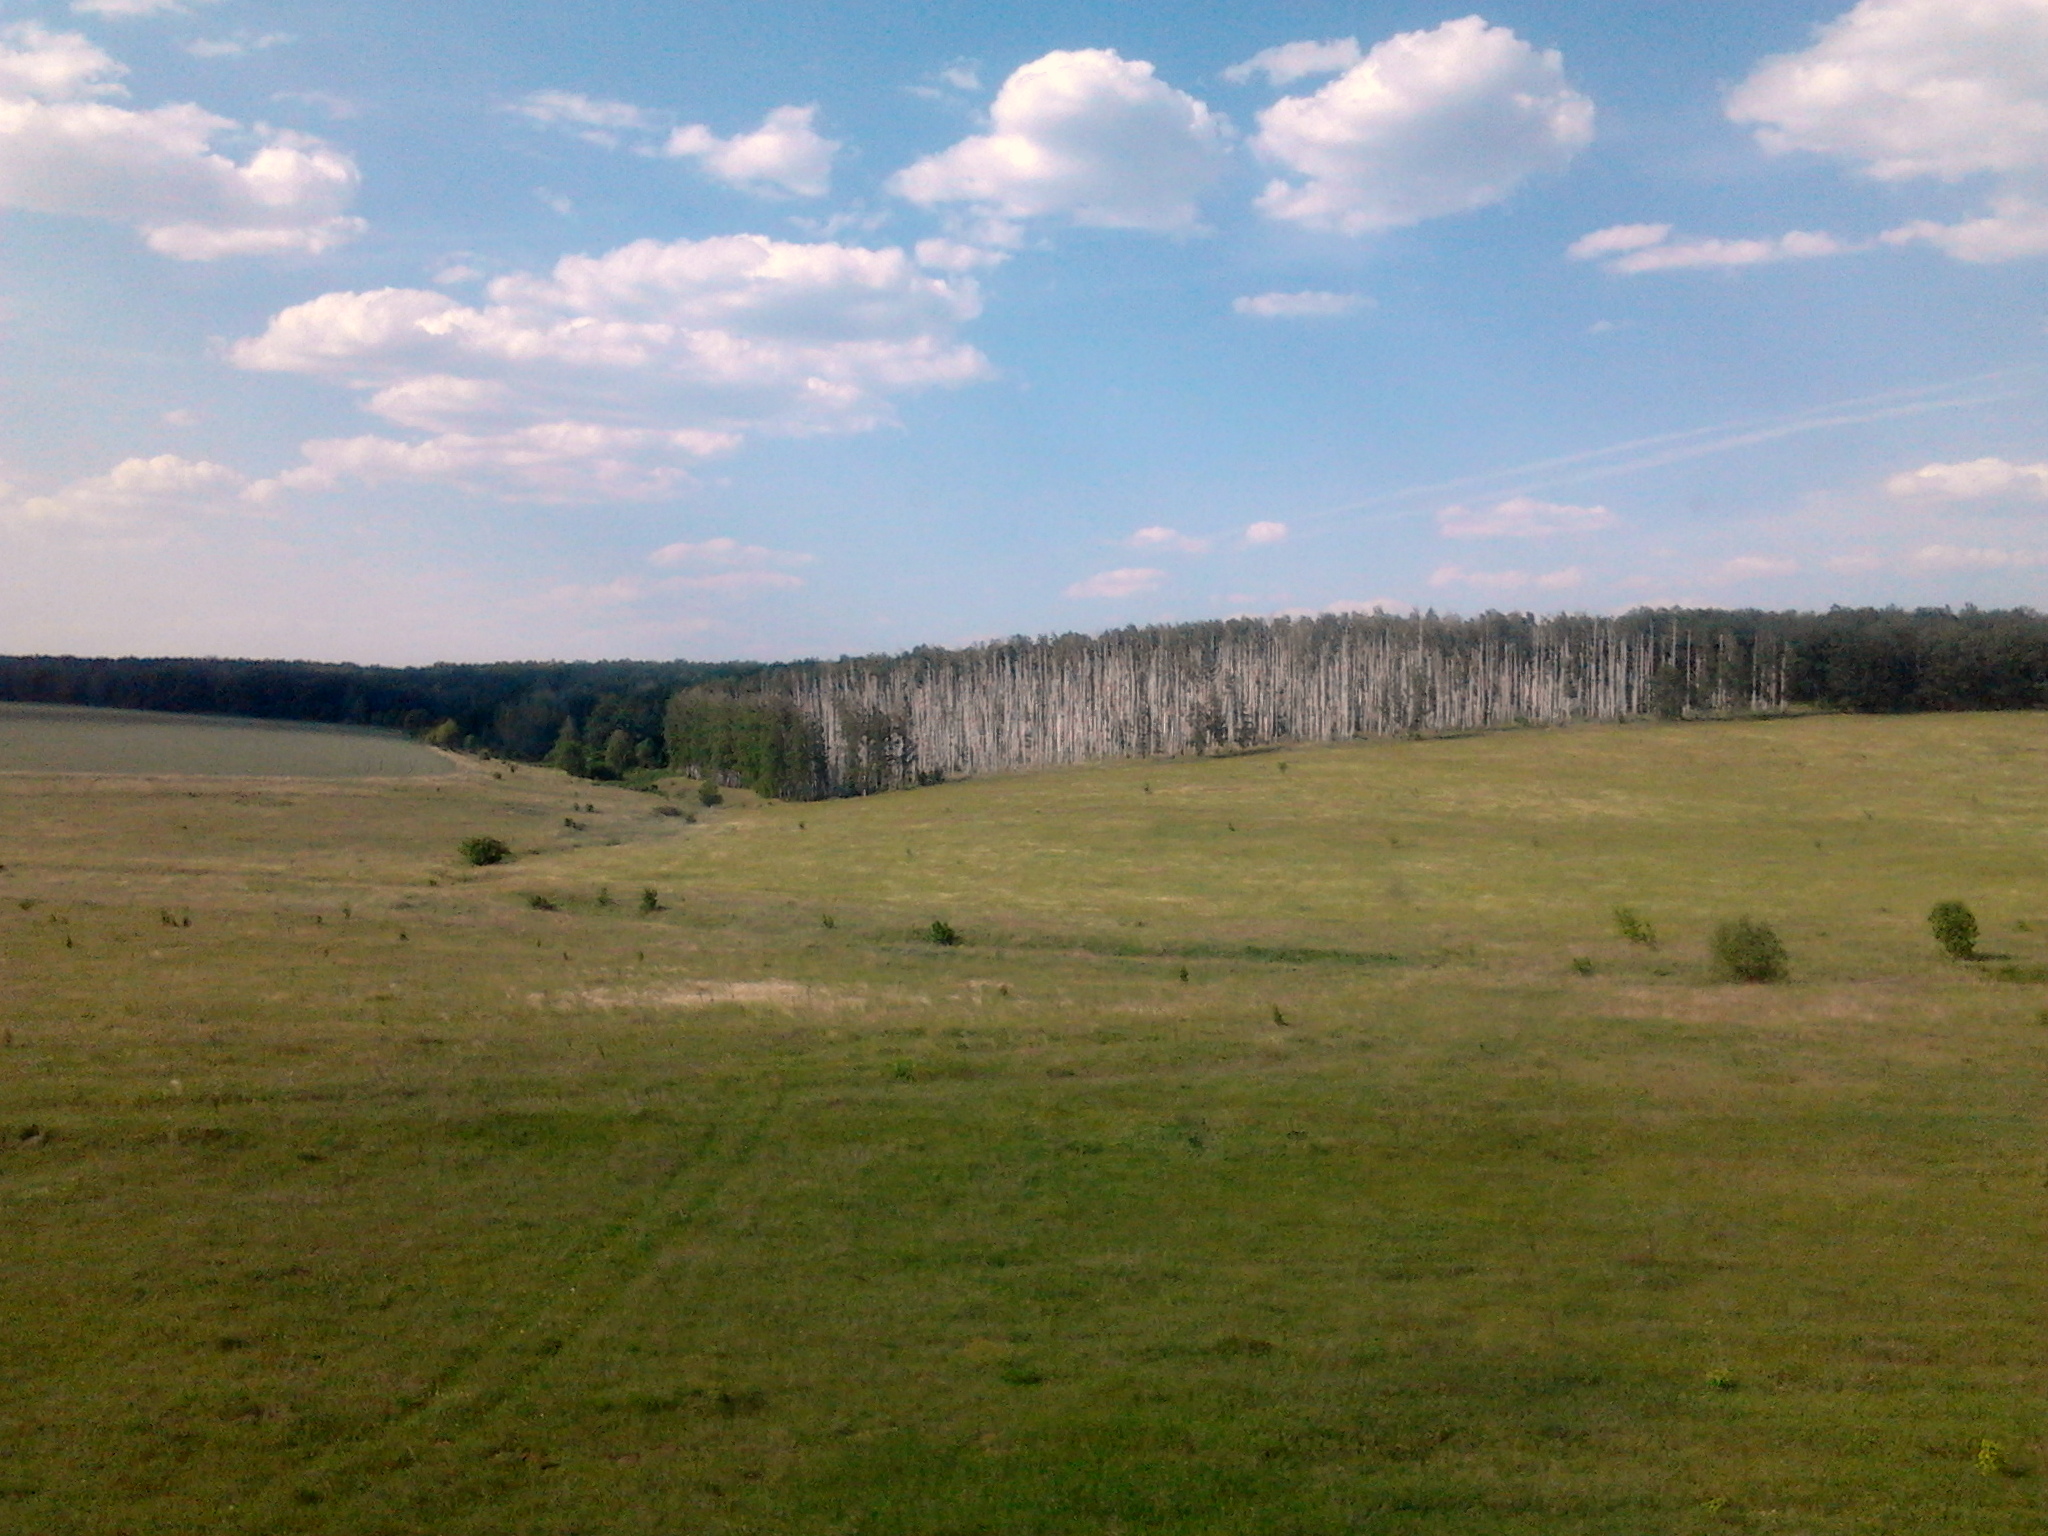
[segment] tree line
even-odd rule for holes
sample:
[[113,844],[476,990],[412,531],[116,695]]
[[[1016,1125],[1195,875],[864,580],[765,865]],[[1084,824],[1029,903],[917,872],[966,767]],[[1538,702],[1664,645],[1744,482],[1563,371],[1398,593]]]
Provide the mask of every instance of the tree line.
[[1339,740],[1537,723],[1729,714],[1810,705],[1865,711],[2038,708],[2048,703],[2048,615],[1964,608],[1773,613],[1753,610],[1641,610],[1613,618],[1490,613],[1474,618],[1366,615],[1226,620],[792,663],[510,663],[403,668],[213,659],[0,658],[0,699],[387,725],[448,746],[606,777],[675,769],[784,798],[864,794],[953,777],[1106,758],[1238,750],[1284,740]]

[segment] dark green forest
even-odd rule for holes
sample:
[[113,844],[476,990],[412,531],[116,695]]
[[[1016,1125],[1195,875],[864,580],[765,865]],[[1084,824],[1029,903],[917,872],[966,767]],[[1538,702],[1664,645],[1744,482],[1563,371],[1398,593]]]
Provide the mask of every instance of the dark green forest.
[[0,657],[0,700],[361,724],[399,729],[449,748],[518,761],[544,761],[593,778],[672,768],[789,799],[866,793],[966,774],[1118,756],[1238,749],[1284,740],[1329,740],[1565,720],[1714,715],[1800,706],[1874,712],[2039,708],[2048,703],[2048,617],[2030,610],[1888,609],[1789,612],[1645,609],[1615,618],[1491,613],[1474,618],[1357,616],[1208,622],[1001,642],[964,650],[784,663],[631,662],[446,664],[406,668],[238,659]]

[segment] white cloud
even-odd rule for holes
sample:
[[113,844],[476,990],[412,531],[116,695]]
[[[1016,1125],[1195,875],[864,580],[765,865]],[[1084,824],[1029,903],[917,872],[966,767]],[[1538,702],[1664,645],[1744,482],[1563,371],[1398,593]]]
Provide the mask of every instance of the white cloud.
[[1918,220],[1885,232],[1881,238],[1888,244],[1899,245],[1920,241],[1933,244],[1955,259],[1976,263],[1994,263],[2048,254],[2048,206],[2021,196],[1994,197],[1991,214],[1946,225],[1931,220]]
[[1065,595],[1072,599],[1121,598],[1155,590],[1165,579],[1165,572],[1151,568],[1122,568],[1099,573],[1071,585],[1065,589]]
[[1247,526],[1243,535],[1245,543],[1256,546],[1276,544],[1286,541],[1289,534],[1288,524],[1277,521],[1256,521]]
[[308,464],[279,478],[283,489],[320,488],[347,478],[445,483],[478,492],[568,501],[662,496],[682,487],[695,463],[738,446],[746,434],[860,431],[887,424],[896,395],[985,379],[992,370],[979,352],[955,339],[956,329],[980,311],[973,281],[919,271],[903,250],[781,242],[757,234],[671,242],[638,241],[600,256],[566,256],[547,274],[516,273],[492,280],[480,306],[424,289],[328,293],[277,314],[262,335],[238,343],[229,355],[242,368],[323,377],[362,393],[372,414],[431,437],[424,443],[369,437],[307,444]]
[[626,103],[593,98],[571,92],[555,90],[535,91],[511,105],[510,110],[540,125],[568,128],[587,141],[610,149],[620,145],[622,134],[658,133],[668,125],[660,115]]
[[223,38],[194,40],[185,44],[185,52],[197,58],[225,58],[240,57],[288,44],[296,40],[293,34],[277,32],[259,34],[242,31]]
[[1606,506],[1584,506],[1554,503],[1518,496],[1481,509],[1454,504],[1438,512],[1439,534],[1450,539],[1537,538],[1593,532],[1614,527],[1619,521]]
[[1696,238],[1670,241],[1671,225],[1662,224],[1620,225],[1590,233],[1569,246],[1566,255],[1579,260],[1602,260],[1606,271],[1627,275],[1664,270],[1743,267],[1837,255],[1863,248],[1821,232],[1794,231],[1776,237],[1749,239]]
[[1583,579],[1582,568],[1574,566],[1544,573],[1533,574],[1519,570],[1473,571],[1454,565],[1444,565],[1433,572],[1429,579],[1430,585],[1437,587],[1460,585],[1488,591],[1505,591],[1528,588],[1547,591],[1569,589],[1580,585]]
[[1247,60],[1224,70],[1221,78],[1240,85],[1262,75],[1271,86],[1284,86],[1298,79],[1343,72],[1358,64],[1363,56],[1355,36],[1325,41],[1297,41],[1264,49]]
[[1865,574],[1882,568],[1883,560],[1871,551],[1861,551],[1827,558],[1823,563],[1828,570],[1841,574]]
[[1807,152],[1839,158],[1879,181],[1989,179],[1996,189],[1991,215],[1952,226],[1920,220],[1888,233],[1891,241],[1929,240],[1960,260],[1987,262],[2048,254],[2048,6],[2038,0],[1865,0],[1821,29],[1812,48],[1767,60],[1728,96],[1730,119],[1753,127],[1760,143],[1771,153]]
[[1783,576],[1797,573],[1800,568],[1798,560],[1785,557],[1759,556],[1741,556],[1724,561],[1719,569],[1719,575],[1728,580],[1749,580]]
[[[71,9],[74,13],[114,18],[133,18],[169,14],[188,14],[188,7],[179,0],[72,0]],[[197,0],[197,3],[211,3],[211,0]]]
[[88,529],[158,531],[196,517],[251,513],[253,509],[247,477],[221,464],[169,455],[124,460],[107,473],[82,479],[53,493],[0,502],[0,519],[11,523]]
[[759,128],[750,133],[722,139],[701,123],[675,128],[662,150],[668,157],[696,159],[709,174],[728,185],[758,195],[825,196],[829,191],[834,159],[841,145],[816,133],[813,125],[818,108],[814,106],[781,106],[770,111]]
[[1532,175],[1562,168],[1593,137],[1594,103],[1567,85],[1559,53],[1534,49],[1511,32],[1471,15],[1426,32],[1403,33],[1377,44],[1363,60],[1310,96],[1285,97],[1259,114],[1255,150],[1297,180],[1275,179],[1259,197],[1257,206],[1270,217],[1357,236],[1496,204]]
[[1811,49],[1767,60],[1728,97],[1727,113],[1734,122],[1753,125],[1760,143],[1773,153],[1805,151],[1856,161],[1873,178],[1890,181],[1929,177],[1953,181],[1980,174],[2032,174],[2048,166],[2048,7],[2035,0],[1864,0],[1823,28]]
[[1936,571],[1992,570],[2036,567],[2048,562],[2048,556],[2033,552],[1936,544],[1922,547],[1909,557],[1908,565],[1921,570]]
[[718,536],[704,541],[671,543],[652,552],[648,557],[649,564],[668,567],[702,567],[749,570],[811,563],[814,557],[802,553],[779,551],[756,545],[744,545],[730,536]]
[[1952,463],[1934,463],[1892,476],[1886,483],[1887,492],[1898,497],[1935,497],[1952,500],[1977,499],[2013,494],[2048,499],[2048,463],[2016,464],[2000,458],[1988,457],[1971,461]]
[[1211,548],[1211,541],[1207,538],[1185,535],[1170,527],[1152,526],[1137,530],[1124,542],[1128,547],[1139,550],[1158,549],[1190,554],[1204,554]]
[[1197,202],[1223,169],[1229,138],[1228,124],[1199,101],[1157,79],[1151,63],[1125,59],[1112,50],[1054,51],[1017,69],[1004,83],[990,107],[991,133],[968,138],[895,174],[890,190],[918,205],[965,204],[988,222],[1064,215],[1078,225],[1160,231],[1190,231],[1197,223]]
[[[0,29],[0,208],[120,221],[139,228],[153,251],[180,259],[207,260],[234,255],[319,254],[360,234],[365,222],[345,213],[360,180],[352,158],[315,137],[261,126],[251,129],[188,103],[135,111],[98,98],[123,94],[124,67],[78,35],[52,33],[31,22]],[[240,163],[214,151],[214,140],[228,136],[256,139],[257,147]]]
[[1351,315],[1368,306],[1368,301],[1360,294],[1322,291],[1272,292],[1258,295],[1237,297],[1232,303],[1233,312],[1245,316],[1268,319],[1333,318]]
[[932,270],[961,273],[999,265],[1009,260],[1010,253],[943,238],[929,238],[917,241],[913,249],[919,265]]
[[978,61],[964,59],[956,61],[939,72],[937,78],[946,85],[963,92],[979,92],[982,88]]
[[752,195],[819,197],[829,193],[833,162],[842,145],[815,132],[816,106],[780,106],[770,111],[756,130],[723,139],[702,123],[675,126],[673,114],[562,90],[533,91],[508,109],[540,125],[564,129],[590,143],[612,150],[629,145],[639,153],[695,161],[713,178]]

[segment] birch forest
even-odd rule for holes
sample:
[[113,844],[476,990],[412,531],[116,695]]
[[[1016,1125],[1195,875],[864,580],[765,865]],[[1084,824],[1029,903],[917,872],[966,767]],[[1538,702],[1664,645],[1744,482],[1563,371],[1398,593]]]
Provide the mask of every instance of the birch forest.
[[[670,709],[671,762],[739,782],[769,781],[783,795],[860,794],[963,776],[1098,760],[1239,750],[1285,741],[1329,741],[1692,712],[1770,710],[1785,703],[1784,646],[1773,639],[1673,620],[1491,615],[1471,620],[1374,616],[1244,619],[1000,643],[772,668],[751,705],[758,718],[751,733],[730,695],[699,690],[677,696]],[[791,726],[800,722],[806,747],[794,752]]]

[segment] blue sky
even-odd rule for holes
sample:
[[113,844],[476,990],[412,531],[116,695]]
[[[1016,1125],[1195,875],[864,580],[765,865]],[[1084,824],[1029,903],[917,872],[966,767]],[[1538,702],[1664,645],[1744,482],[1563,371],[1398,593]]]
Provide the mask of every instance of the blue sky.
[[391,662],[529,657],[795,657],[1242,613],[1930,603],[2041,604],[2048,581],[2048,0],[1670,3],[1270,5],[838,3],[374,6],[347,0],[78,0],[0,10],[0,651],[270,655]]

